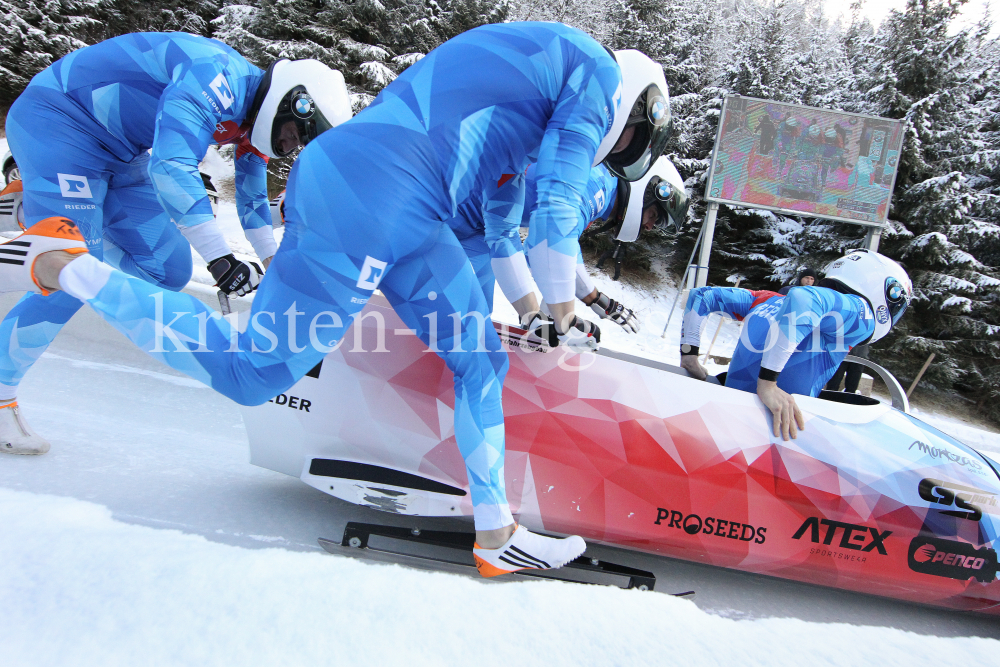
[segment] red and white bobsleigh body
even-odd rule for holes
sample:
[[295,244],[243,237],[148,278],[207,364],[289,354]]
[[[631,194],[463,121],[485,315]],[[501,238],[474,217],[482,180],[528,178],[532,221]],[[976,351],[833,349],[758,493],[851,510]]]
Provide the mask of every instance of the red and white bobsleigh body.
[[[676,367],[605,350],[582,355],[522,348],[513,336],[504,394],[507,493],[512,509],[525,526],[550,533],[579,534],[588,541],[719,566],[958,609],[1000,613],[997,549],[1000,545],[1000,466],[949,436],[888,405],[851,405],[818,398],[796,397],[808,423],[798,439],[786,442],[772,436],[770,415],[753,394],[691,379]],[[375,295],[340,347],[291,389],[265,405],[243,409],[254,464],[296,476],[317,489],[350,502],[397,513],[425,516],[471,515],[465,467],[453,438],[453,378],[441,359],[411,334],[380,295]],[[384,351],[378,351],[379,316],[384,322]]]

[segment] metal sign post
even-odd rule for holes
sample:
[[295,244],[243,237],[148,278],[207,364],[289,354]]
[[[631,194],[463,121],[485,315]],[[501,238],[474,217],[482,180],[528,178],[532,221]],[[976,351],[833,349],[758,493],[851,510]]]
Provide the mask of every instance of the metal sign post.
[[703,235],[694,285],[696,287],[701,287],[707,284],[709,261],[714,238],[714,233],[719,206],[717,202],[710,202],[707,213],[703,229]]
[[714,233],[714,224],[718,208],[718,204],[713,202],[709,204],[709,209],[702,227],[696,240],[681,280],[679,284],[679,288],[674,300],[669,311],[667,320],[660,338],[665,339],[669,325],[676,307],[678,301],[682,295],[687,293],[692,288],[695,274],[690,270],[694,268],[697,270],[704,268],[707,276],[707,261],[704,267],[699,266],[693,264],[695,256],[703,245],[703,239],[710,222]]

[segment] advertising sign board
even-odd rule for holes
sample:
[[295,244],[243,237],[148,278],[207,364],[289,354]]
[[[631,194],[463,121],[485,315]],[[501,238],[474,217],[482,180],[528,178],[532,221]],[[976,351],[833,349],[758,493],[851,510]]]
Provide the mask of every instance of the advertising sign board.
[[902,143],[902,124],[896,120],[737,96],[727,96],[724,102],[710,170],[706,199],[710,201],[880,227],[886,221]]

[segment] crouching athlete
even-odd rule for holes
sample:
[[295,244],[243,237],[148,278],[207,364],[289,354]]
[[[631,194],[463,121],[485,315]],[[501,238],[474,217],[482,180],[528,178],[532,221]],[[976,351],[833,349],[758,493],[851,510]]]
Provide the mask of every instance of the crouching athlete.
[[[531,219],[545,238],[531,264],[552,310],[560,344],[586,336],[573,327],[574,268],[578,250],[577,229],[590,168],[603,161],[613,173],[634,181],[643,176],[662,152],[671,128],[662,68],[636,51],[613,54],[583,32],[557,23],[512,23],[482,26],[446,42],[406,70],[356,117],[322,134],[305,147],[290,174],[285,205],[285,235],[254,301],[247,330],[240,334],[191,296],[164,291],[114,270],[83,253],[85,245],[65,218],[43,221],[0,249],[20,253],[15,263],[0,264],[0,289],[61,289],[85,302],[145,351],[243,404],[260,404],[289,388],[333,349],[376,288],[383,292],[406,325],[443,358],[454,374],[454,435],[466,464],[476,527],[476,562],[485,577],[521,569],[558,567],[582,554],[586,545],[579,536],[560,539],[535,534],[515,523],[507,503],[504,479],[504,433],[501,390],[508,363],[471,264],[447,222],[459,206],[501,173],[522,173],[532,161],[538,168],[538,202]],[[158,326],[171,328],[171,340],[157,339],[157,312],[178,316]]]
[[[221,290],[238,297],[252,292],[277,249],[268,212],[266,178],[267,158],[289,154],[332,125],[351,118],[350,100],[341,74],[314,60],[278,60],[263,72],[222,42],[183,33],[137,33],[120,36],[70,53],[35,76],[11,107],[6,122],[7,135],[21,172],[27,226],[56,215],[72,217],[91,255],[127,273],[170,290],[182,290],[192,276],[192,246],[204,260]],[[18,384],[83,302],[67,293],[25,295],[0,323],[0,452],[41,455],[50,444],[29,427],[15,401]],[[237,261],[218,226],[198,166],[212,144],[235,145],[235,188],[240,222],[261,263]]]
[[696,379],[705,379],[708,373],[698,361],[701,331],[710,313],[724,313],[745,322],[725,380],[725,386],[755,393],[773,414],[773,434],[787,440],[805,427],[803,417],[791,393],[817,397],[852,347],[874,342],[884,337],[903,315],[912,297],[912,284],[904,269],[896,262],[875,252],[859,249],[833,262],[826,268],[826,276],[817,287],[793,287],[785,297],[770,291],[758,292],[738,288],[704,287],[692,289],[685,308],[681,338],[681,366]]

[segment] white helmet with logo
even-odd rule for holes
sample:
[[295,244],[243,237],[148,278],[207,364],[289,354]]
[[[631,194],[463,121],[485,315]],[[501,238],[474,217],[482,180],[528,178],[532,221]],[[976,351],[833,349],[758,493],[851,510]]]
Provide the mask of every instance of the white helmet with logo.
[[682,178],[667,156],[661,156],[645,176],[632,183],[619,178],[618,187],[618,202],[625,202],[624,211],[621,215],[622,221],[616,240],[624,242],[635,242],[641,229],[644,209],[656,204],[659,213],[657,224],[672,223],[675,229],[679,229],[686,218],[689,202]]
[[350,100],[343,75],[314,59],[294,60],[281,59],[271,64],[264,75],[247,118],[253,125],[250,138],[251,143],[256,149],[273,158],[284,157],[292,151],[281,151],[277,143],[283,128],[289,121],[294,123],[299,135],[300,144],[304,145],[326,130],[350,119],[352,115]]
[[[633,50],[614,51],[622,75],[621,94],[610,130],[599,146],[593,166],[604,163],[612,174],[628,181],[635,181],[644,176],[662,152],[672,132],[672,120],[670,111],[668,90],[662,67],[641,52]],[[628,128],[634,128],[631,140],[625,148],[615,153],[611,151]]]
[[912,282],[904,269],[896,262],[876,252],[862,249],[853,251],[828,265],[825,271],[825,279],[822,284],[832,280],[844,292],[858,295],[869,302],[875,317],[875,331],[869,342],[874,342],[884,337],[903,315],[912,299],[913,291]]

